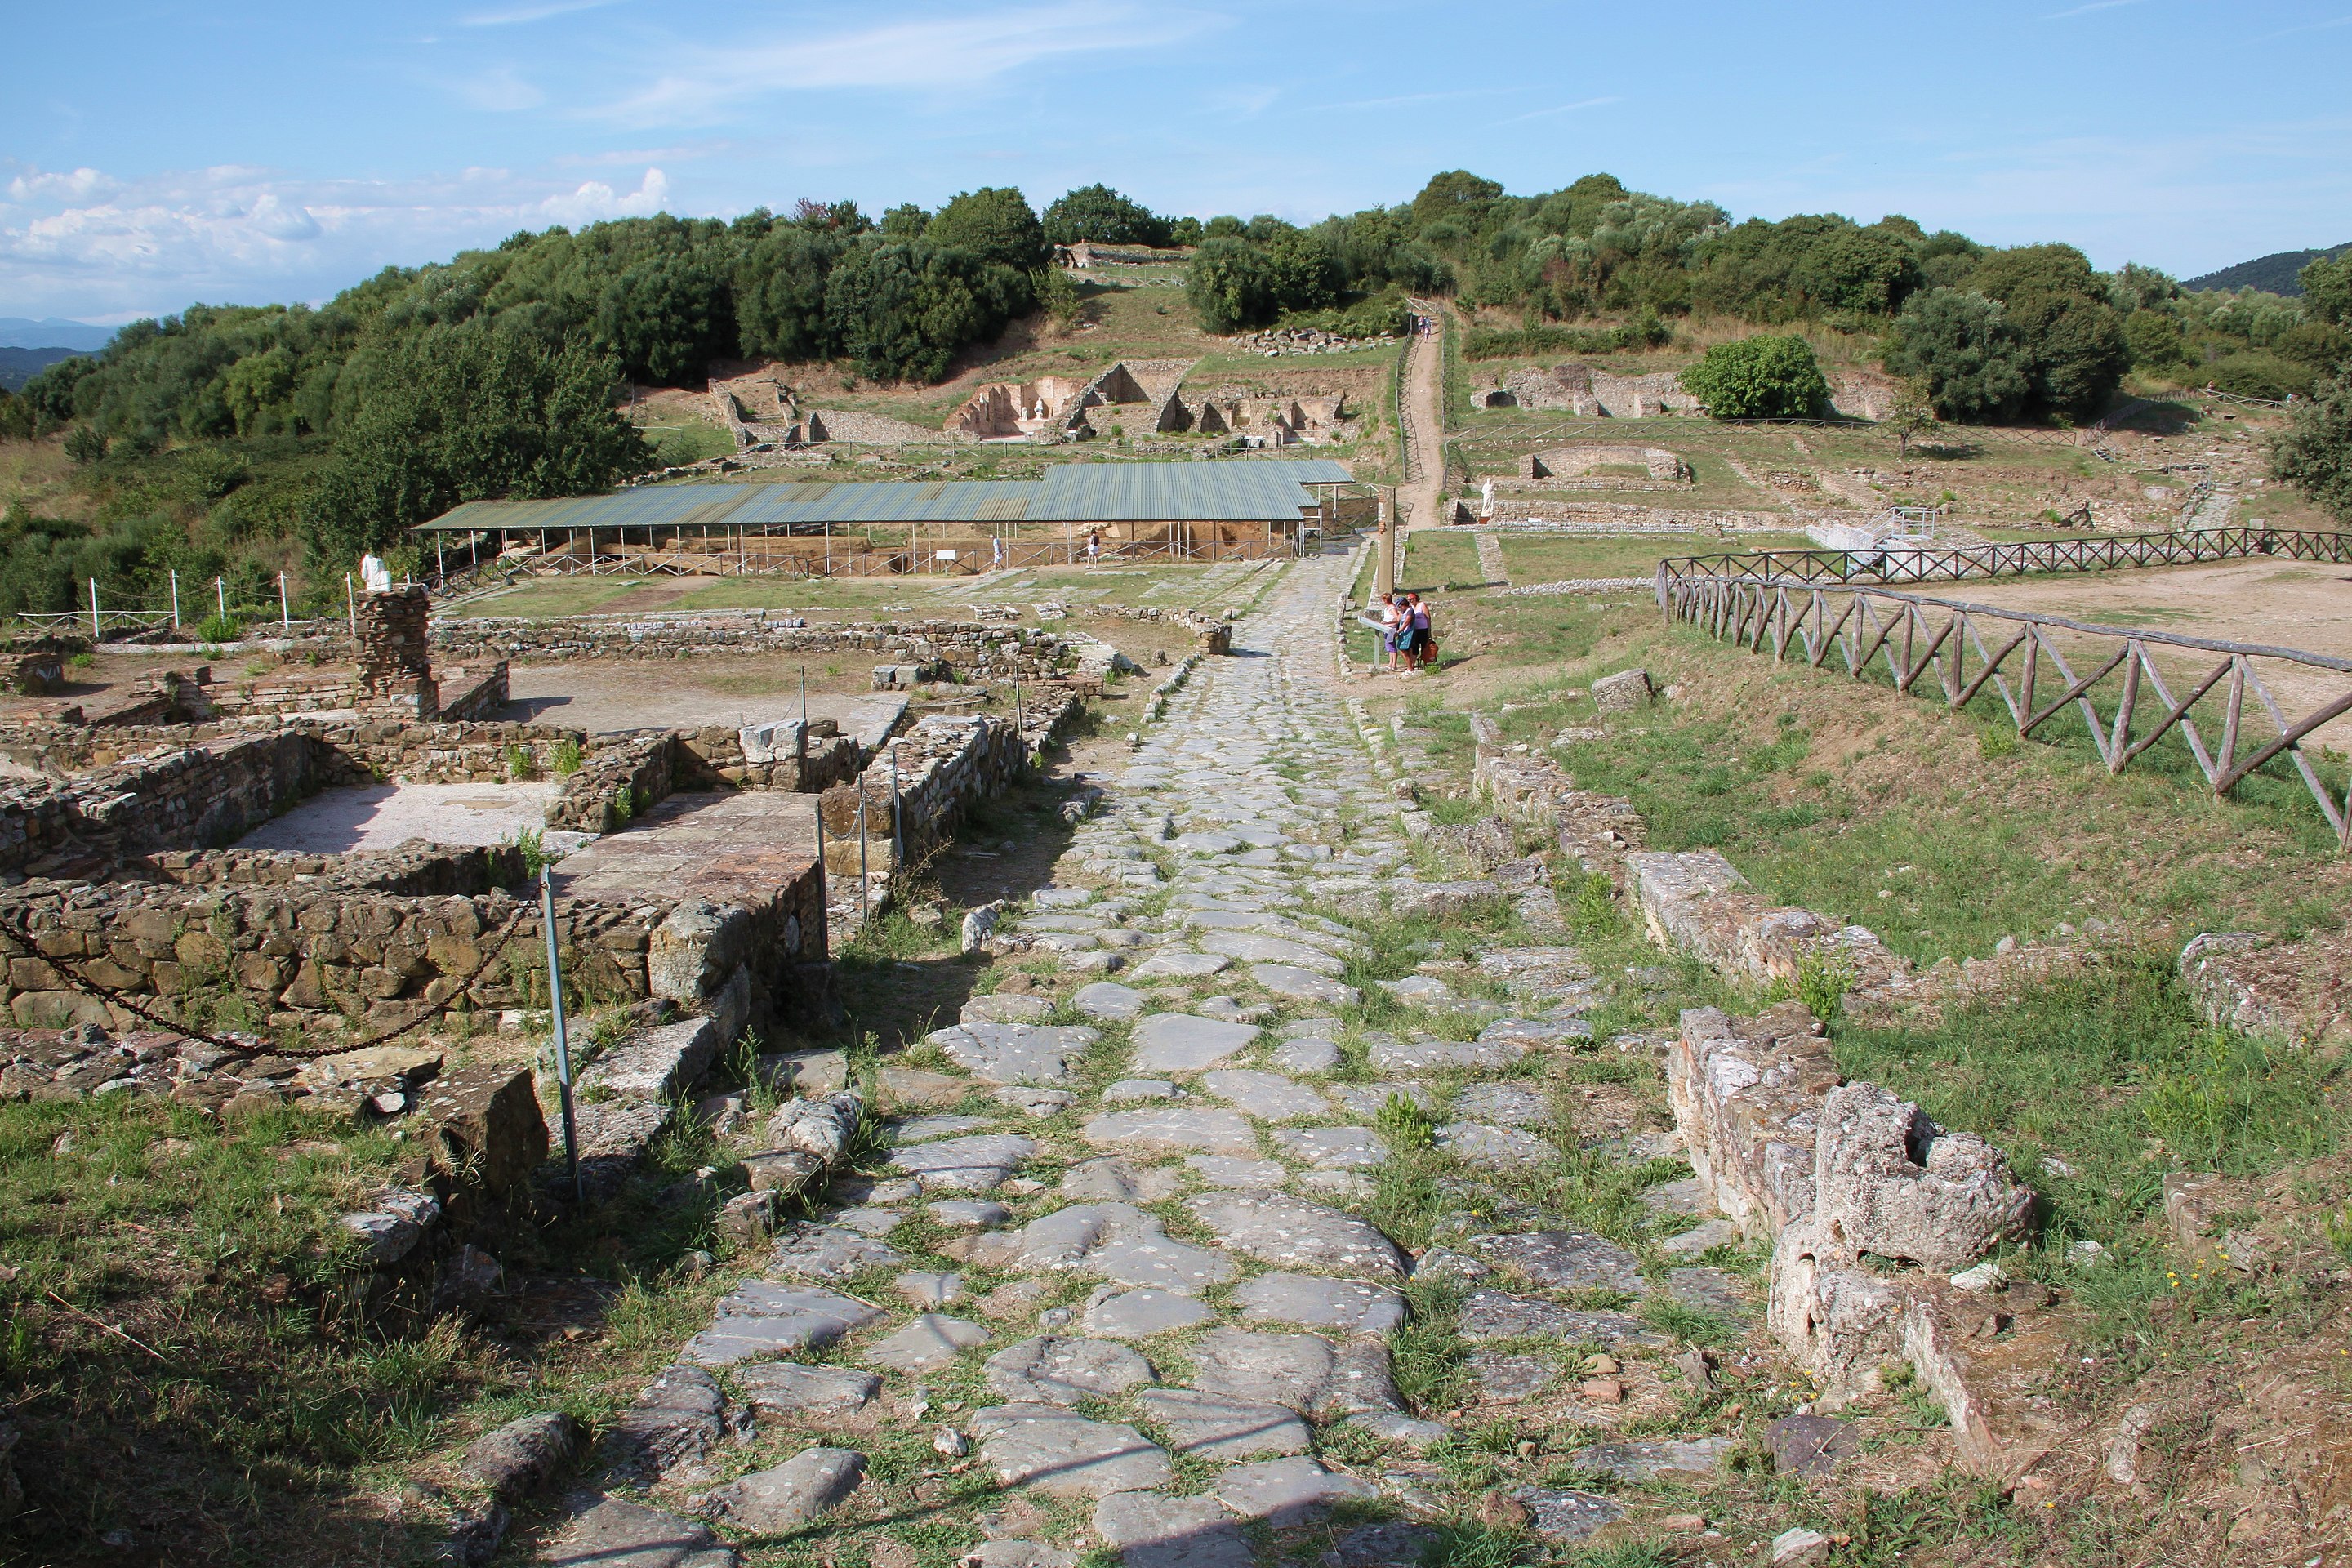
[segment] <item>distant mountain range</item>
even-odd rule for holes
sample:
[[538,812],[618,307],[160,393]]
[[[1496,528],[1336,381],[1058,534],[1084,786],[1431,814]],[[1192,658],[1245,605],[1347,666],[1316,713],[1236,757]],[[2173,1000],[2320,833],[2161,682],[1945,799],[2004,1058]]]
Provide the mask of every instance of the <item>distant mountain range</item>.
[[2314,260],[2337,256],[2352,247],[2352,241],[2329,248],[2277,252],[2187,280],[2181,286],[2193,291],[2231,290],[2250,287],[2284,296],[2299,296],[2302,291],[2296,276],[2304,266]]
[[0,388],[17,391],[47,366],[71,356],[80,351],[60,347],[0,347]]

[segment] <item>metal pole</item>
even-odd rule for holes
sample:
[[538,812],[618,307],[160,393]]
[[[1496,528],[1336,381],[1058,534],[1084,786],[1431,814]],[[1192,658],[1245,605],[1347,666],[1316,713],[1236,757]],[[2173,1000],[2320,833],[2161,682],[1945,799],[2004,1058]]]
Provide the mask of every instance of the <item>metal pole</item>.
[[803,747],[805,742],[808,720],[806,668],[803,664],[800,668],[800,714],[803,735]]
[[182,622],[180,596],[176,573],[176,569],[171,569],[170,575],[173,612],[173,625],[175,630],[181,626]]
[[[821,890],[820,897],[820,908],[829,910],[829,872],[826,863],[825,831],[822,805],[823,792],[820,790],[814,812],[816,858]],[[828,951],[818,955],[821,959],[829,959],[830,925],[827,920]]]
[[894,873],[903,864],[904,857],[901,801],[897,746],[894,742],[889,748],[894,858],[893,864]]
[[90,611],[94,642],[102,640],[98,585],[94,577],[89,578]]
[[290,608],[288,593],[287,575],[282,570],[278,576],[281,602],[281,626],[284,633],[290,636]]
[[436,539],[436,572],[442,583],[446,587],[446,562],[445,536],[437,533]]
[[861,925],[870,919],[870,885],[867,855],[867,838],[866,816],[866,798],[861,776],[858,782],[858,798],[856,818],[859,838],[858,849],[859,860]]
[[357,637],[355,594],[352,575],[346,573],[347,605],[351,634],[356,643]]
[[579,1168],[572,1092],[572,1080],[563,1003],[560,957],[551,868],[543,863],[540,874],[543,928],[548,953],[552,1026],[565,1155],[574,1183],[576,1201],[584,1204],[584,1187]]
[[218,612],[222,621],[226,622],[225,589],[225,578],[216,575],[216,597]]

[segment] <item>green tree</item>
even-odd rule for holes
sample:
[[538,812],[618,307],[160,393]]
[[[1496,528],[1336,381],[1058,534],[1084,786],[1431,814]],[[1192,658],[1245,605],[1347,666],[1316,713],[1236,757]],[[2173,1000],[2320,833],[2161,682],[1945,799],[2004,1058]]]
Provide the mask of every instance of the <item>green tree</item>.
[[929,223],[931,215],[918,204],[907,203],[889,208],[884,214],[879,226],[879,232],[887,237],[896,239],[913,239],[921,237]]
[[1318,237],[1307,231],[1292,228],[1277,234],[1263,247],[1274,306],[1283,311],[1320,310],[1336,302],[1339,279],[1331,253]]
[[1052,244],[1066,245],[1084,242],[1161,247],[1172,244],[1172,224],[1107,185],[1098,184],[1070,191],[1048,206],[1043,219],[1045,237]]
[[236,361],[224,374],[224,393],[238,435],[250,437],[260,426],[265,412],[287,401],[296,388],[298,362],[281,344],[260,353],[249,354]]
[[2297,278],[2307,310],[2325,321],[2352,325],[2352,249],[2347,249],[2332,258],[2314,259],[2299,270]]
[[1412,202],[1412,215],[1415,225],[1425,231],[1437,223],[1450,222],[1465,230],[1473,229],[1490,205],[1503,195],[1504,188],[1500,184],[1458,169],[1433,176]]
[[960,248],[985,262],[1005,266],[1024,274],[1048,264],[1051,258],[1043,226],[1021,192],[1015,187],[985,187],[952,197],[928,224],[923,236],[932,246]]
[[936,381],[944,375],[955,353],[965,344],[997,334],[1010,317],[1029,310],[1034,303],[1028,276],[982,260],[964,248],[868,238],[853,247],[834,267],[827,282],[825,308],[828,336],[855,361],[861,374],[877,380]]
[[2026,353],[1999,303],[1981,294],[1938,288],[1913,298],[1899,315],[1885,362],[1890,374],[1924,380],[1937,412],[1944,418],[1964,422],[1988,422],[2014,416],[2032,391]]
[[1909,440],[1932,433],[1938,422],[1927,382],[1917,376],[1905,376],[1899,380],[1894,403],[1884,424],[1898,435],[1899,455],[1906,459]]
[[1176,218],[1171,226],[1171,244],[1182,247],[1197,246],[1202,238],[1202,225],[1198,218],[1187,216]]
[[2298,487],[2315,502],[2347,526],[2352,526],[2352,368],[2317,384],[2310,399],[2297,402],[2289,427],[2274,440],[2272,450],[2272,472],[2276,479]]
[[2025,406],[2032,411],[2081,420],[2095,416],[2112,397],[2131,359],[2120,320],[2107,301],[2108,285],[2079,250],[2066,245],[2044,244],[1987,253],[1969,276],[1969,288],[1999,301],[2024,352],[2030,388]]
[[1276,308],[1276,281],[1264,252],[1244,238],[1229,236],[1203,239],[1188,268],[1187,294],[1204,331],[1228,333],[1271,320]]
[[825,308],[827,279],[835,262],[850,243],[835,231],[781,225],[748,245],[735,265],[732,289],[740,352],[746,356],[803,361],[824,357],[833,346],[827,331]]
[[1697,364],[1681,374],[1682,385],[1706,406],[1710,416],[1720,419],[1817,416],[1830,406],[1830,390],[1809,343],[1801,336],[1763,334],[1713,346]]
[[304,511],[304,529],[315,557],[329,563],[404,542],[406,530],[468,500],[537,498],[593,492],[651,464],[651,449],[614,406],[620,369],[614,359],[577,344],[551,348],[530,335],[472,322],[434,328],[373,345],[351,368],[356,384],[352,414],[336,438],[335,460],[321,477]]
[[2135,311],[2124,320],[2124,335],[2134,366],[2147,369],[2161,369],[2184,363],[2189,358],[2188,342],[2178,320],[2164,310],[2144,309]]

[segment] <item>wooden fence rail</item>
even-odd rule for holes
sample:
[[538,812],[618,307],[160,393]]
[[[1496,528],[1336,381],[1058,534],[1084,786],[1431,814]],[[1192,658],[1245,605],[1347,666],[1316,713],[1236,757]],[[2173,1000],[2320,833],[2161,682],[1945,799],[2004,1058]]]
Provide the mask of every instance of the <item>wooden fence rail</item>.
[[1919,583],[2051,573],[2083,572],[2270,556],[2341,563],[2352,561],[2352,534],[2248,526],[2232,526],[2191,531],[2106,535],[1954,547],[1899,547],[1862,551],[1814,550],[1722,553],[1664,560],[1657,569],[1662,605],[1671,583],[1683,579],[1738,578],[1757,581]]
[[[2341,794],[2323,776],[2303,743],[2325,725],[2352,710],[2352,661],[2294,649],[2076,622],[2063,618],[1867,587],[1729,576],[1668,576],[1661,570],[1657,588],[1665,616],[1781,662],[1796,654],[1818,670],[1836,653],[1849,677],[1859,681],[1881,666],[1896,691],[1917,695],[1930,672],[1948,709],[1958,710],[1990,689],[2024,739],[2069,710],[2078,713],[2108,773],[2116,775],[2166,735],[2178,731],[2216,797],[2228,796],[2250,773],[2284,758],[2317,804],[2341,852],[2352,852],[2352,783]],[[2297,713],[2290,711],[2263,676],[2267,668],[2274,679],[2291,669],[2307,685],[2315,674],[2321,695]],[[2220,657],[2196,659],[2177,699],[2151,649]],[[2077,674],[2054,635],[2066,633],[2086,673]],[[2202,704],[2219,736],[2201,731],[2195,711]],[[2321,763],[2340,769],[2343,760],[2322,751]]]

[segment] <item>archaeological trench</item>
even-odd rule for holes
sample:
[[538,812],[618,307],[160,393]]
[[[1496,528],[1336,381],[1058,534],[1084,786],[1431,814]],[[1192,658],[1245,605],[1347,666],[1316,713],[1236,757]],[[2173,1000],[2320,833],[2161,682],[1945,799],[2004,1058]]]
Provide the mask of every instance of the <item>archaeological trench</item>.
[[[1632,1027],[1646,971],[1605,973],[1579,949],[1562,909],[1593,877],[1662,950],[1759,991],[1827,952],[1852,969],[1851,1008],[1897,1009],[2082,961],[2040,943],[1916,973],[1864,931],[1759,900],[1720,855],[1648,852],[1638,816],[1476,721],[1475,821],[1440,827],[1412,788],[1416,733],[1371,721],[1345,682],[1338,637],[1352,556],[1298,562],[1238,621],[1188,620],[1197,652],[1143,674],[1087,634],[988,620],[808,627],[752,616],[629,633],[560,622],[425,624],[422,592],[371,595],[341,683],[159,681],[131,722],[12,727],[0,810],[10,1097],[166,1095],[224,1119],[283,1101],[404,1128],[416,1154],[400,1184],[344,1220],[375,1290],[478,1313],[499,1294],[500,1238],[535,1209],[608,1198],[677,1117],[708,1119],[721,1152],[690,1200],[709,1204],[717,1303],[597,1430],[547,1410],[474,1436],[418,1472],[444,1560],[706,1568],[764,1561],[930,1563],[1033,1568],[1415,1564],[1482,1531],[1568,1559],[1620,1542],[1664,1542],[1654,1561],[1829,1562],[1841,1542],[1767,1506],[1854,1469],[1910,1484],[1958,1473],[2030,1499],[2062,1431],[2043,1386],[2076,1308],[1990,1261],[2034,1225],[2035,1195],[1988,1142],[1840,1072],[1801,1003]],[[762,1057],[780,1101],[705,1086],[741,1038],[824,1037],[838,1013],[834,961],[990,798],[1021,787],[1122,675],[1152,689],[1110,767],[1056,784],[1067,847],[1027,896],[945,912],[982,988],[905,1048]],[[510,658],[668,658],[722,648],[846,658],[891,692],[1019,679],[1019,714],[908,708],[862,735],[826,721],[605,734],[494,721]],[[510,780],[522,766],[547,778],[544,834],[580,846],[555,866],[557,945],[574,1007],[624,1022],[579,1075],[574,1188],[547,1068],[447,1043],[457,1017],[489,1035],[547,1031],[547,937],[522,848],[427,843],[343,855],[222,847],[301,801],[357,784]],[[1349,974],[1377,943],[1464,924],[1504,935],[1360,987]],[[1636,1195],[1613,1240],[1576,1223],[1571,1194],[1607,1186]],[[2253,1006],[2222,945],[2196,962],[2221,1010]],[[1634,672],[1594,693],[1628,708],[1652,700]],[[1031,417],[1010,395],[973,421]]]

